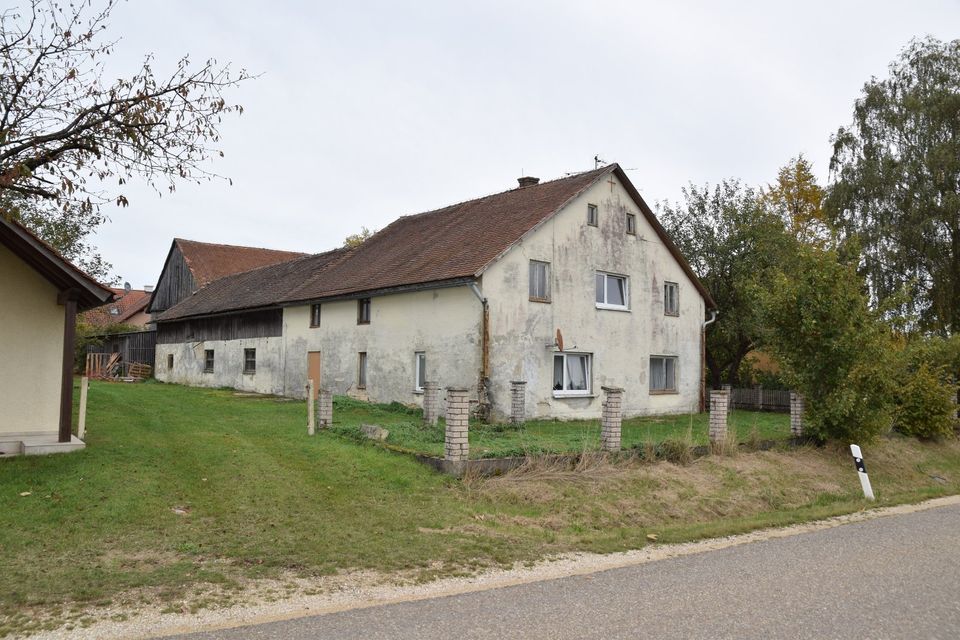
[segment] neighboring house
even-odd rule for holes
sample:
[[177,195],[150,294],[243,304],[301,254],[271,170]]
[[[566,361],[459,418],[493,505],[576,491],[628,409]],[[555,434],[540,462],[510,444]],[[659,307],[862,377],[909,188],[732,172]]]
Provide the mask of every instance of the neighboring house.
[[176,238],[172,243],[156,286],[149,301],[147,312],[154,316],[172,307],[209,283],[227,276],[304,256],[303,253],[239,246],[206,243]]
[[[354,249],[316,254],[214,281],[159,316],[156,377],[160,380],[303,397],[308,376],[335,392],[382,402],[419,403],[424,381],[470,388],[477,401],[497,419],[510,413],[510,380],[526,380],[526,408],[528,416],[595,417],[601,413],[602,385],[625,388],[624,411],[628,415],[698,410],[702,389],[702,333],[705,311],[715,304],[620,167],[616,164],[541,184],[534,178],[521,178],[519,188],[425,213],[402,217]],[[556,342],[558,329],[563,334],[563,351]]]
[[80,316],[81,321],[95,328],[102,328],[120,324],[136,327],[146,328],[151,321],[147,308],[153,289],[136,290],[132,289],[128,291],[122,288],[116,288],[110,287],[115,297],[113,301],[109,303],[84,312]]
[[0,455],[64,451],[84,447],[83,443],[71,434],[75,326],[77,312],[100,305],[110,300],[113,294],[60,256],[56,251],[18,224],[0,216],[0,329]]

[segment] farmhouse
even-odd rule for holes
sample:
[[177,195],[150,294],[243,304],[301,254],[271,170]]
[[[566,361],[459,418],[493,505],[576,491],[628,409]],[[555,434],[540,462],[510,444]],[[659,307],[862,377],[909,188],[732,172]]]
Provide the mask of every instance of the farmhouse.
[[526,413],[531,416],[596,417],[601,413],[601,386],[625,388],[624,411],[627,415],[697,410],[702,392],[701,337],[705,313],[715,305],[619,165],[615,164],[541,184],[536,178],[522,177],[517,188],[425,213],[400,218],[356,248],[307,256],[215,280],[159,315],[156,377],[160,380],[303,397],[308,377],[331,391],[380,402],[420,403],[425,382],[468,388],[479,408],[498,419],[510,413],[511,381],[524,380]]
[[77,311],[97,306],[111,299],[114,294],[68,262],[47,245],[21,226],[0,216],[0,323],[0,455],[46,453],[82,448],[84,443],[71,435],[75,323]]

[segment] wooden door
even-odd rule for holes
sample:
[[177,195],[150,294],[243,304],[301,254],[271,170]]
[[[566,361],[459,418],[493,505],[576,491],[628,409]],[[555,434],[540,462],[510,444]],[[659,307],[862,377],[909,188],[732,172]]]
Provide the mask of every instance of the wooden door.
[[314,380],[314,391],[313,400],[317,399],[320,387],[321,375],[321,352],[317,351],[310,351],[308,354],[308,367],[307,378]]

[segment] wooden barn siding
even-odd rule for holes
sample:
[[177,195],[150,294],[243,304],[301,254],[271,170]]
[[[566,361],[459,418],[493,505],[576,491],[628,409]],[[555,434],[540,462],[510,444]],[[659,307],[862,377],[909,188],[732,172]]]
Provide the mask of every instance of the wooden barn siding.
[[120,353],[124,362],[135,362],[154,366],[157,340],[157,331],[148,331],[113,334],[102,336],[100,344],[92,344],[87,347],[87,353]]
[[170,254],[170,258],[157,284],[150,310],[155,313],[168,309],[189,296],[198,288],[191,272],[178,246],[174,245]]
[[159,323],[157,342],[163,344],[190,342],[199,342],[209,340],[225,340],[281,336],[283,315],[282,309],[272,309],[261,311],[255,311],[209,318]]

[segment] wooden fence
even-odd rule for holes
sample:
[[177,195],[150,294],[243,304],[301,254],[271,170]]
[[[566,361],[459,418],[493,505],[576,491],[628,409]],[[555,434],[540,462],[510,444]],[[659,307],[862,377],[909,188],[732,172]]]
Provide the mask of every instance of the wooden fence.
[[758,388],[747,388],[745,389],[731,389],[730,408],[760,411],[782,412],[790,413],[790,390],[773,390]]
[[87,354],[120,354],[120,363],[141,363],[153,367],[155,363],[155,356],[157,340],[157,332],[151,330],[104,335],[96,337],[99,344],[90,344],[87,348]]

